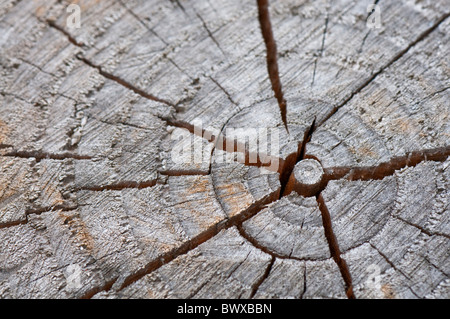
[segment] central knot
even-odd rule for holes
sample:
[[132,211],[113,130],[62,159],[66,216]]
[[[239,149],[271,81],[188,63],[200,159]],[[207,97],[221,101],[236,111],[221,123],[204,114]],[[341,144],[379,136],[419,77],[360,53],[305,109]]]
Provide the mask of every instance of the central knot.
[[295,191],[299,194],[306,197],[313,196],[319,192],[320,190],[324,174],[324,171],[321,164],[317,160],[313,159],[304,159],[296,164],[290,177],[288,183],[286,187],[286,193],[288,194],[293,191]]

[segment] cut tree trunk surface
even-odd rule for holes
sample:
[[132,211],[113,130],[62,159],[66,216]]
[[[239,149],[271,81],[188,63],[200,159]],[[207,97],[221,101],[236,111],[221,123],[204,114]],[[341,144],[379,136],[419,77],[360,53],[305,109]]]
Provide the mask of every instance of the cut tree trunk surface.
[[[373,1],[328,0],[246,1],[229,0],[75,1],[80,7],[80,29],[67,24],[69,1],[38,1],[10,0],[0,3],[0,298],[450,298],[450,6],[447,0],[406,1],[390,0],[375,1],[380,13],[380,23],[374,27]],[[265,141],[254,142],[264,134],[271,136]]]

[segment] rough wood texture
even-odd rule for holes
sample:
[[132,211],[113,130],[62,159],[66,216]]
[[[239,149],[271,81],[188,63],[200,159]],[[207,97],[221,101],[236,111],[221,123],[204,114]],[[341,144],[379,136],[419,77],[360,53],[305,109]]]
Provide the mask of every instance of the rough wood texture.
[[[2,1],[0,12],[0,298],[450,298],[450,132],[449,81],[450,8],[447,1],[376,1],[381,11],[381,28],[369,28],[367,7],[374,1],[314,1],[304,0],[270,1],[257,1],[77,0],[81,10],[81,28],[70,28],[67,23],[69,1],[18,1]],[[306,159],[318,161],[323,168],[323,178],[308,192],[288,184],[296,178],[295,165]],[[261,140],[265,133],[278,138]]]

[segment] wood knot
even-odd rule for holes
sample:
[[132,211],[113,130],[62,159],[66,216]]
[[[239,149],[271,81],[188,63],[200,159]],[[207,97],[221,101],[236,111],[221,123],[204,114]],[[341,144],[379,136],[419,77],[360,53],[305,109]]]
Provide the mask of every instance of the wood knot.
[[286,195],[294,191],[303,196],[308,197],[316,195],[320,191],[324,173],[322,166],[317,160],[313,159],[304,159],[296,164],[289,179],[288,183],[286,187]]

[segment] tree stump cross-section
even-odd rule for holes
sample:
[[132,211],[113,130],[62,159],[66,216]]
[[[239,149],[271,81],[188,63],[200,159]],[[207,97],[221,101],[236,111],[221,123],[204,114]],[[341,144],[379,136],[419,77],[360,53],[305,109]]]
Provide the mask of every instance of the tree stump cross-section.
[[[249,1],[137,0],[26,1],[9,0],[0,5],[0,298],[450,298],[450,134],[449,79],[450,7],[446,1],[374,1],[326,0]],[[72,5],[79,9],[79,26],[73,25]]]

